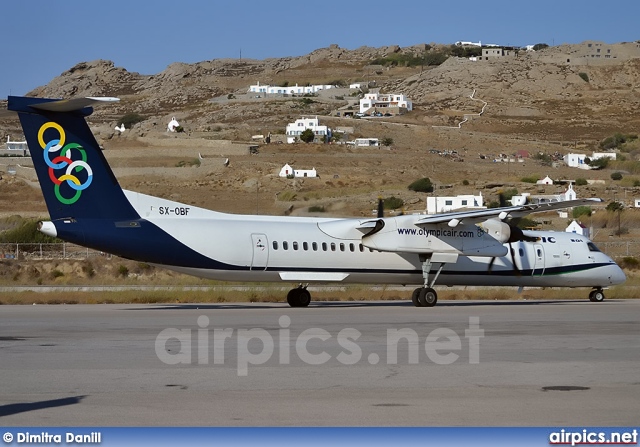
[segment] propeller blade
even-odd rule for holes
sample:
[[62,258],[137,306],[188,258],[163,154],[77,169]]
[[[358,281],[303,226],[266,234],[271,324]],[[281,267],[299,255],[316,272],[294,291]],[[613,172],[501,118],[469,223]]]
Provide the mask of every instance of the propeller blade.
[[488,266],[488,272],[491,273],[492,271],[493,265],[496,259],[496,257],[492,257]]
[[381,198],[378,199],[377,216],[379,218],[383,218],[384,216],[384,200]]
[[509,243],[509,247],[511,255],[512,264],[517,276],[522,276],[522,272],[521,271],[517,265],[515,257],[515,251],[511,244],[512,243]]

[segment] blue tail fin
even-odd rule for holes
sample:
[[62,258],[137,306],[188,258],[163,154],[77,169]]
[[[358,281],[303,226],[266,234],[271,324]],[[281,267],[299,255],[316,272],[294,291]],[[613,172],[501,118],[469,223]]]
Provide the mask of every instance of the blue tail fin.
[[126,198],[85,120],[94,111],[89,105],[102,101],[116,101],[116,98],[82,98],[67,100],[61,100],[8,96],[8,109],[18,112],[34,165],[51,219],[55,221],[61,219],[107,219],[112,221],[137,219],[140,217]]

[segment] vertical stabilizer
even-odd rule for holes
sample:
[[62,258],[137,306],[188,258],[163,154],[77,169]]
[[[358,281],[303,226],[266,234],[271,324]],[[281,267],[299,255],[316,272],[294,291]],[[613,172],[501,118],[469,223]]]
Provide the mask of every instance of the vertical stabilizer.
[[103,154],[85,119],[93,110],[90,105],[97,102],[117,101],[117,98],[80,98],[68,100],[58,100],[8,96],[8,109],[18,113],[51,219],[98,219],[119,220],[138,219],[138,215],[126,198]]

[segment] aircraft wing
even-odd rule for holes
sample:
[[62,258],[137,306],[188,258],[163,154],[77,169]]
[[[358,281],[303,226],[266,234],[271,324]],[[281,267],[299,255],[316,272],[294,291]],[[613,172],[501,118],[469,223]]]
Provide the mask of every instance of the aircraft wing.
[[426,215],[415,222],[416,226],[421,227],[441,223],[447,223],[451,226],[456,226],[461,223],[470,224],[474,224],[482,222],[488,219],[496,218],[503,220],[508,217],[519,218],[534,213],[544,212],[579,206],[587,206],[602,202],[602,199],[596,198],[586,198],[573,200],[536,203],[530,203],[523,205],[485,209],[453,212],[431,215]]

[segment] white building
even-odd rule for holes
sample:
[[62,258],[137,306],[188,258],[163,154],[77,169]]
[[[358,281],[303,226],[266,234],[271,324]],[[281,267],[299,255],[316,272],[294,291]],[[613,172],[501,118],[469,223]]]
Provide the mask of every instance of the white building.
[[612,152],[593,152],[591,157],[589,157],[585,154],[568,154],[563,157],[564,162],[570,167],[575,167],[583,169],[590,169],[589,165],[585,162],[586,158],[590,158],[592,160],[596,160],[602,158],[608,158],[612,160],[616,160],[616,153]]
[[298,119],[293,123],[289,123],[286,128],[287,142],[291,144],[299,140],[301,134],[307,129],[311,129],[314,133],[316,140],[320,139],[321,140],[325,137],[329,138],[331,135],[331,130],[326,126],[319,125],[319,121],[317,116],[313,117],[307,117],[303,116],[302,118]]
[[584,154],[579,154],[569,153],[563,157],[564,162],[570,167],[573,167],[585,169],[589,169],[589,167],[584,160],[588,157]]
[[590,233],[588,228],[584,225],[582,223],[578,222],[575,220],[573,220],[566,229],[565,232],[574,233],[579,234],[588,238],[590,237]]
[[523,193],[520,195],[514,195],[511,199],[511,204],[514,206],[521,206],[526,204],[527,202],[532,203],[557,202],[564,201],[573,200],[577,199],[577,195],[571,183],[570,183],[568,187],[564,192],[560,194],[550,195],[535,195],[533,196],[529,193]]
[[356,138],[354,141],[354,145],[357,147],[378,147],[380,146],[379,139],[377,138]]
[[552,179],[548,176],[546,176],[546,177],[537,181],[536,184],[541,185],[553,185],[554,183]]
[[368,83],[364,82],[357,82],[349,85],[349,89],[360,89],[364,87],[368,87]]
[[612,152],[603,152],[601,153],[593,152],[591,159],[596,160],[602,158],[608,158],[615,161],[616,159],[616,153]]
[[167,130],[169,132],[176,132],[176,130],[180,125],[178,121],[177,121],[175,117],[172,117],[171,121],[168,123]]
[[364,98],[360,100],[360,113],[368,113],[371,108],[384,113],[384,110],[393,108],[396,109],[396,113],[400,113],[401,110],[411,111],[413,107],[411,101],[402,94],[381,94],[377,92],[372,93],[367,93]]
[[465,41],[459,41],[455,42],[456,47],[457,46],[473,46],[482,47],[482,45],[481,41],[477,42]]
[[303,178],[310,177],[314,178],[317,177],[317,172],[314,168],[310,170],[294,170],[289,164],[285,164],[282,168],[279,174],[279,177],[301,177]]
[[570,183],[567,189],[563,193],[565,201],[569,200],[573,200],[577,199],[577,195],[574,189],[573,188],[572,183]]
[[483,204],[483,198],[481,194],[479,196],[469,195],[463,195],[447,197],[427,197],[427,214],[436,214],[464,208],[479,209],[487,208]]
[[277,95],[299,95],[316,93],[321,90],[335,88],[335,85],[320,85],[300,86],[296,83],[295,86],[279,86],[261,85],[259,82],[255,85],[251,85],[248,91],[251,93],[259,93]]
[[10,136],[7,136],[6,149],[6,150],[11,151],[21,151],[25,154],[28,149],[28,146],[26,141],[12,141],[10,140]]

